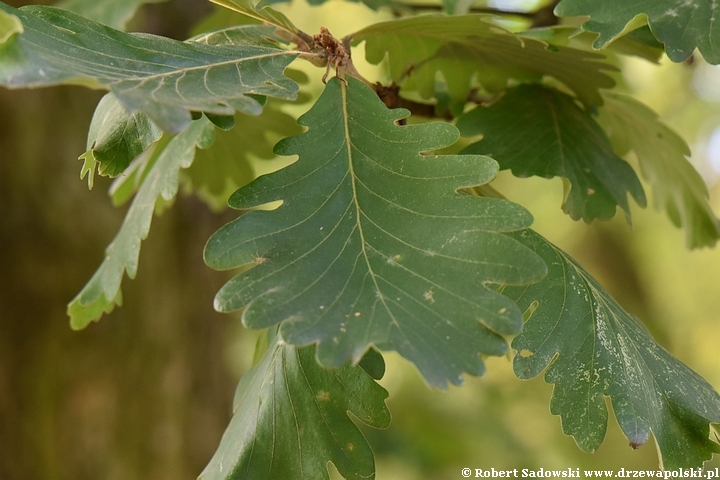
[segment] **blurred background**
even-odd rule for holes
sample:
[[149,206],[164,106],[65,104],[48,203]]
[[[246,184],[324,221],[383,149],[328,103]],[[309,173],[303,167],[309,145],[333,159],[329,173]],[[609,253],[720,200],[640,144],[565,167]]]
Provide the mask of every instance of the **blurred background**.
[[[94,272],[121,223],[127,206],[114,209],[107,195],[109,179],[97,178],[92,192],[79,175],[89,121],[102,93],[71,86],[28,91],[0,89],[0,480],[194,479],[210,459],[230,418],[232,396],[237,381],[251,363],[257,333],[243,329],[237,316],[213,312],[211,299],[228,276],[205,267],[201,251],[210,234],[237,215],[231,211],[215,212],[194,196],[180,194],[172,207],[154,219],[149,238],[143,243],[137,279],[123,281],[124,305],[79,333],[70,330],[64,308]],[[523,382],[513,376],[510,358],[490,358],[485,378],[466,377],[465,386],[444,391],[430,390],[410,364],[390,353],[383,385],[390,391],[391,427],[384,432],[362,427],[376,453],[378,480],[458,479],[462,468],[552,468],[656,469],[658,456],[651,442],[633,451],[612,418],[606,442],[595,454],[585,454],[561,430],[559,418],[548,413],[552,389],[539,378]],[[663,213],[633,207],[632,228],[622,217],[589,225],[574,222],[561,212],[561,180],[515,179],[503,172],[493,185],[533,213],[537,230],[572,255],[603,284],[627,310],[639,316],[663,346],[720,389],[720,253],[717,248],[691,251],[685,249],[683,232],[675,228]],[[649,105],[691,145],[693,162],[708,184],[715,213],[720,210],[720,70],[695,55],[693,62],[656,64],[627,58],[621,87]],[[325,24],[338,38],[371,23],[391,18],[391,12],[374,12],[362,4],[332,1],[318,8],[297,0],[281,7],[300,28],[312,34]],[[142,6],[129,28],[182,39],[187,38],[197,20],[214,12],[205,0],[176,0]],[[476,5],[512,10],[535,10],[551,2],[493,0]],[[301,66],[315,81],[324,73]],[[307,109],[308,103],[289,108],[294,115]],[[358,68],[372,78],[371,68],[361,63]],[[717,456],[708,466],[720,466]],[[9,1],[15,7],[27,2]]]

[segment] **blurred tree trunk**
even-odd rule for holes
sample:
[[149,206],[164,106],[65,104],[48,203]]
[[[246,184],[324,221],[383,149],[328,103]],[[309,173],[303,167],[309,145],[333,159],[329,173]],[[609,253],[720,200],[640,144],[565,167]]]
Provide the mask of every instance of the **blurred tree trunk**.
[[[212,297],[226,277],[210,270],[202,262],[202,248],[210,234],[235,215],[215,216],[194,198],[179,198],[173,208],[154,218],[150,237],[142,245],[138,279],[123,281],[124,306],[80,332],[71,332],[64,308],[99,266],[105,248],[118,230],[126,208],[114,209],[106,193],[109,182],[102,178],[89,193],[86,182],[78,179],[89,121],[101,93],[78,88],[55,88],[32,91],[0,91],[0,315],[0,478],[5,480],[52,479],[194,479],[210,458],[231,415],[231,402],[235,382],[228,370],[226,342],[231,318],[212,311]],[[174,24],[171,14],[163,20]]]

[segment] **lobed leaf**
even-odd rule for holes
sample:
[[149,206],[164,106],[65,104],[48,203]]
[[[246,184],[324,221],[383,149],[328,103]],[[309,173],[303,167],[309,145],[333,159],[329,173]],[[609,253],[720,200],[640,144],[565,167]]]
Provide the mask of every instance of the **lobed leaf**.
[[548,276],[538,283],[525,287],[507,287],[502,291],[522,308],[532,312],[521,334],[514,339],[512,346],[518,352],[514,360],[514,371],[520,379],[531,379],[546,369],[545,380],[555,385],[550,407],[552,413],[561,416],[563,431],[573,437],[583,451],[595,451],[605,438],[608,417],[605,396],[610,398],[615,415],[623,431],[634,448],[646,443],[652,433],[657,442],[662,468],[673,470],[680,467],[699,467],[716,452],[720,452],[720,446],[709,439],[710,423],[720,423],[720,397],[707,382],[657,344],[639,321],[621,308],[589,274],[567,255],[535,232],[527,230],[508,234],[542,256],[549,268]]
[[447,381],[460,384],[463,371],[479,376],[485,368],[478,354],[502,355],[508,347],[501,335],[519,332],[523,319],[515,304],[484,285],[491,283],[525,284],[540,279],[546,268],[536,255],[501,233],[526,227],[532,220],[526,209],[504,200],[473,197],[456,192],[461,188],[488,182],[497,173],[497,164],[489,158],[467,155],[439,156],[418,154],[452,144],[458,137],[455,127],[443,123],[399,127],[396,123],[408,114],[405,109],[388,110],[369,87],[349,76],[346,83],[332,78],[313,108],[298,121],[310,130],[280,142],[274,151],[282,155],[298,154],[301,159],[283,170],[260,177],[234,194],[228,203],[234,208],[249,209],[281,199],[283,204],[275,211],[251,211],[213,234],[206,247],[205,258],[209,266],[218,269],[257,265],[228,282],[216,295],[215,308],[224,312],[245,307],[242,317],[246,327],[263,328],[280,323],[281,336],[291,344],[318,343],[318,359],[325,367],[341,366],[349,357],[356,363],[373,343],[381,350],[395,350],[415,364],[430,384],[445,388]]
[[0,2],[0,11],[17,16],[23,24],[24,32],[9,39],[0,47],[0,84],[12,88],[45,86],[61,84],[82,84],[111,90],[129,112],[142,111],[167,132],[180,132],[191,122],[191,111],[202,111],[218,115],[231,115],[236,110],[251,114],[259,114],[262,106],[252,95],[265,95],[294,100],[298,88],[297,84],[283,75],[283,70],[299,53],[268,46],[248,45],[209,45],[196,42],[183,42],[145,34],[127,34],[88,20],[76,14],[52,7],[31,6],[15,9]]
[[654,112],[641,103],[628,96],[615,93],[606,92],[604,106],[599,112],[598,120],[608,134],[616,149],[623,154],[632,149],[637,156],[642,173],[653,188],[655,208],[664,209],[674,224],[685,229],[687,247],[692,248],[714,245],[720,237],[720,224],[708,202],[708,191],[704,181],[687,159],[691,152],[685,141],[660,121]]
[[603,56],[570,48],[551,47],[539,40],[514,34],[492,23],[490,15],[469,15],[451,16],[427,15],[371,25],[351,36],[354,44],[364,41],[367,61],[378,65],[388,54],[391,79],[401,84],[409,73],[419,93],[426,98],[435,95],[437,71],[443,74],[450,98],[464,105],[475,78],[480,86],[491,93],[505,90],[511,81],[540,81],[543,76],[549,75],[564,83],[586,104],[602,104],[602,99],[597,89],[613,87],[614,81],[602,71],[617,69],[602,61]]
[[572,98],[555,90],[536,85],[522,85],[511,90],[499,101],[488,107],[478,107],[459,118],[457,125],[463,135],[469,136],[483,134],[482,140],[466,147],[462,153],[485,154],[497,160],[501,169],[510,169],[517,177],[537,176],[548,178],[559,176],[569,179],[570,191],[566,192],[563,210],[576,220],[581,218],[587,222],[597,218],[605,219],[613,217],[619,204],[629,215],[628,192],[643,207],[646,203],[645,194],[638,178],[631,166],[613,152],[610,142],[590,114],[577,106]]
[[[646,25],[618,38],[606,47],[602,52],[610,62],[617,66],[621,65],[619,61],[613,58],[619,54],[639,57],[654,63],[658,63],[664,52],[663,45],[657,41]],[[556,46],[568,47],[583,50],[592,50],[592,44],[596,38],[595,34],[572,27],[560,26],[537,28],[522,32],[522,36],[530,36]]]
[[81,172],[81,179],[87,174],[89,187],[92,188],[94,176],[96,170],[102,175],[113,177],[120,175],[134,159],[162,136],[162,131],[145,115],[139,112],[129,114],[113,94],[109,93],[100,100],[92,119],[87,141],[87,151],[79,157],[85,161]]
[[260,362],[243,377],[238,387],[234,404],[234,415],[215,454],[200,476],[199,480],[265,479],[270,480],[291,478],[301,480],[330,479],[326,463],[331,460],[344,478],[358,480],[375,477],[373,454],[364,437],[348,416],[348,411],[364,423],[377,428],[386,428],[390,421],[390,414],[385,404],[388,392],[380,386],[359,366],[344,365],[336,370],[326,370],[315,362],[315,346],[300,348],[289,345],[276,336]]
[[228,199],[232,193],[255,178],[253,163],[259,159],[271,159],[276,157],[273,151],[274,142],[268,135],[275,137],[282,137],[300,134],[300,129],[294,119],[270,104],[259,117],[253,117],[237,115],[235,128],[226,132],[217,132],[215,142],[212,149],[197,151],[194,163],[182,173],[188,185],[205,201],[215,209],[226,207]]
[[178,171],[189,166],[192,162],[196,147],[203,148],[209,147],[214,139],[212,123],[204,117],[191,123],[188,128],[170,140],[164,149],[156,149],[153,164],[137,193],[115,238],[106,250],[105,259],[90,280],[68,306],[67,312],[71,319],[71,326],[75,329],[82,329],[92,321],[99,319],[102,314],[111,312],[116,304],[121,305],[121,295],[120,286],[125,270],[130,278],[134,278],[136,274],[141,240],[147,237],[156,203],[159,198],[170,201],[178,191]]
[[106,25],[119,30],[124,30],[128,21],[132,18],[139,7],[144,4],[155,3],[160,3],[167,0],[64,0],[54,5],[73,12],[92,20]]
[[560,16],[586,16],[590,18],[582,24],[582,29],[599,34],[593,45],[597,49],[603,48],[621,35],[647,23],[657,39],[664,44],[667,55],[674,61],[679,62],[688,58],[697,47],[706,60],[714,65],[720,63],[720,28],[715,28],[716,16],[720,14],[720,6],[716,0],[607,0],[600,2],[593,0],[562,0],[555,9],[555,13]]

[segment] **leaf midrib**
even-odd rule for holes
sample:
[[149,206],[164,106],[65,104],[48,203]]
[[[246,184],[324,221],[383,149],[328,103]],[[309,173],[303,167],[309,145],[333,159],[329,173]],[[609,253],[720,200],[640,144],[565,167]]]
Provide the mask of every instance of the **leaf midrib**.
[[342,113],[346,150],[348,161],[348,168],[352,190],[353,201],[356,213],[356,227],[360,237],[360,243],[361,251],[379,299],[390,317],[392,323],[399,328],[399,324],[387,303],[377,281],[377,278],[370,262],[366,248],[366,242],[361,220],[362,214],[358,200],[358,195],[353,162],[352,143],[350,134],[347,90],[348,88],[347,82],[343,79],[338,79],[340,83]]

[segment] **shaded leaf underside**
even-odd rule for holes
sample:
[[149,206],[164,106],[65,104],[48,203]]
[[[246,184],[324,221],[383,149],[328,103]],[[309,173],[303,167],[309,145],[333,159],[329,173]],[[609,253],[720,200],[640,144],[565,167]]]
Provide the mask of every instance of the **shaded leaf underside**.
[[261,104],[245,94],[265,95],[294,100],[298,89],[297,84],[283,75],[285,68],[299,53],[262,45],[211,45],[194,42],[182,42],[146,34],[127,34],[88,20],[76,14],[52,7],[31,6],[15,9],[0,2],[0,9],[21,19],[25,31],[8,39],[0,48],[0,84],[13,88],[46,86],[66,83],[96,86],[110,89],[129,112],[142,111],[167,132],[179,132],[189,124],[192,111],[203,111],[219,115],[230,115],[236,110],[251,114],[260,114]]
[[291,479],[306,480],[329,479],[326,463],[331,460],[344,478],[356,480],[374,478],[374,463],[372,451],[361,433],[348,416],[348,411],[364,423],[377,428],[386,428],[390,423],[390,414],[384,402],[389,394],[359,366],[345,365],[337,369],[327,370],[317,365],[314,346],[299,348],[286,344],[277,336],[259,364],[244,375],[237,389],[233,417],[214,456],[198,479],[205,480],[234,480],[255,479],[260,480]]
[[569,180],[571,186],[563,206],[564,211],[576,220],[581,218],[587,222],[597,218],[605,219],[613,217],[619,204],[629,214],[628,193],[644,208],[646,201],[643,188],[632,167],[613,152],[610,142],[590,114],[578,107],[571,97],[554,90],[536,85],[524,85],[511,90],[499,101],[488,107],[478,107],[458,119],[458,127],[464,136],[483,134],[483,139],[467,147],[463,152],[488,155],[498,161],[501,169],[510,169],[518,177],[538,176],[546,178],[560,176]]
[[709,424],[720,422],[720,397],[705,380],[673,357],[654,341],[641,323],[622,309],[589,274],[563,252],[531,230],[509,234],[539,254],[549,267],[548,277],[535,284],[525,287],[508,287],[502,292],[517,302],[522,310],[536,306],[520,335],[515,338],[512,345],[518,352],[514,360],[514,371],[520,379],[534,378],[546,369],[545,380],[555,385],[551,402],[551,412],[562,417],[563,432],[573,436],[582,450],[595,451],[605,438],[608,415],[604,396],[610,397],[615,415],[623,431],[633,445],[638,446],[647,442],[651,431],[659,447],[662,468],[671,469],[682,467],[698,467],[714,453],[720,451],[720,446],[709,440]]
[[405,110],[388,110],[368,87],[349,76],[347,86],[337,78],[330,81],[320,99],[298,122],[310,129],[302,135],[286,139],[276,146],[276,154],[298,154],[301,159],[287,168],[259,178],[233,195],[228,203],[235,208],[250,208],[281,199],[283,203],[276,211],[251,211],[218,231],[206,245],[205,260],[212,268],[227,269],[249,264],[257,266],[229,281],[216,296],[216,308],[224,312],[244,307],[243,322],[253,329],[281,323],[282,338],[293,344],[318,343],[318,360],[325,366],[339,366],[349,358],[358,361],[370,345],[397,351],[415,364],[430,384],[442,387],[448,382],[461,383],[461,373],[482,374],[485,369],[478,353],[500,355],[508,348],[501,334],[517,333],[523,321],[515,303],[485,287],[486,283],[524,284],[542,278],[546,268],[534,254],[499,232],[516,230],[528,225],[532,217],[520,207],[507,201],[461,195],[455,189],[487,182],[496,174],[496,162],[479,156],[422,156],[418,153],[443,147],[457,139],[456,129],[446,124],[399,126],[394,123],[408,114]]

